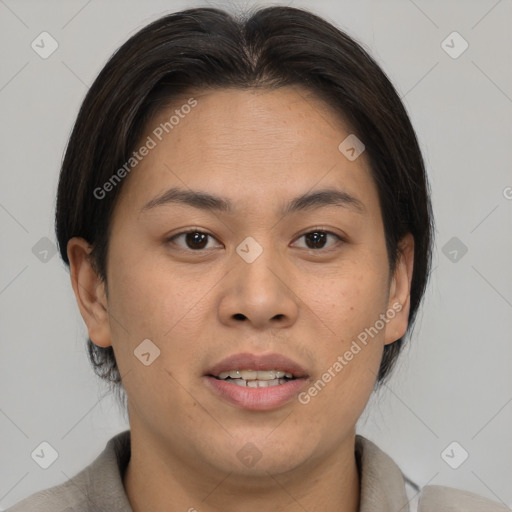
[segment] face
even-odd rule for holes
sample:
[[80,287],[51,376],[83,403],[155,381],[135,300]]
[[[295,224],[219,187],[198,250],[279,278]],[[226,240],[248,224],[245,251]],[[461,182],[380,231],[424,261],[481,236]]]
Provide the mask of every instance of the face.
[[[375,383],[384,345],[401,337],[406,332],[412,259],[412,238],[405,237],[395,273],[390,273],[378,196],[364,153],[351,162],[337,147],[352,132],[327,106],[304,90],[289,87],[271,91],[235,90],[200,91],[185,97],[150,121],[140,146],[151,138],[156,144],[125,179],[113,216],[107,266],[108,296],[84,256],[90,248],[78,238],[68,244],[75,292],[92,341],[101,346],[112,345],[127,393],[131,428],[167,454],[168,459],[215,471],[234,472],[238,474],[283,473],[334,457],[350,439]],[[210,194],[225,201],[222,208],[214,201],[189,201],[193,193]],[[169,133],[156,129],[177,111],[181,114]],[[192,96],[197,103],[189,109],[180,107]],[[255,466],[248,463],[250,456],[261,457]],[[290,378],[266,370],[286,372]]]

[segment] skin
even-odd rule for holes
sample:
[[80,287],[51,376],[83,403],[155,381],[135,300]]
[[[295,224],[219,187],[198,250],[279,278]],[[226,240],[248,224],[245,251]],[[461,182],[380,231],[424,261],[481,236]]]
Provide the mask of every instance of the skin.
[[[401,241],[402,252],[394,274],[390,274],[378,196],[364,154],[351,163],[337,147],[351,133],[349,127],[322,102],[303,89],[287,87],[272,91],[238,90],[195,91],[150,121],[144,139],[192,95],[199,102],[125,179],[113,216],[107,266],[108,297],[88,258],[91,248],[85,240],[73,237],[68,244],[73,289],[91,339],[101,347],[113,346],[127,394],[133,453],[123,482],[134,512],[157,510],[176,511],[290,511],[357,512],[360,484],[354,455],[355,425],[365,407],[375,383],[384,345],[400,338],[406,332],[413,256],[413,239],[409,234]],[[397,302],[402,310],[305,406],[295,399],[272,411],[246,411],[213,394],[203,380],[206,370],[229,355],[241,352],[285,354],[305,368],[309,376],[306,390],[348,350],[352,341]],[[233,201],[235,214],[199,210],[187,205],[170,204],[139,212],[148,201],[173,186],[213,193]],[[327,206],[282,217],[276,210],[296,196],[325,187],[336,187],[353,195],[364,205],[363,213],[344,206]],[[263,247],[263,253],[249,265],[234,250],[249,235]],[[204,249],[189,248],[185,235],[169,242],[170,236],[195,228],[212,235]],[[160,356],[147,367],[132,352],[146,338],[160,347]],[[235,454],[250,441],[263,455],[254,467],[244,466]],[[316,250],[305,235],[321,228],[342,237],[344,242],[331,235]]]

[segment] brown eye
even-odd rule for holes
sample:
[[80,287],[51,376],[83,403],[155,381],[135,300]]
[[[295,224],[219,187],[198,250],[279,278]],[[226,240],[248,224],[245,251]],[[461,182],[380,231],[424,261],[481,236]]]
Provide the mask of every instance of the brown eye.
[[174,242],[181,237],[184,237],[185,246],[178,244],[176,244],[180,247],[191,250],[196,251],[205,249],[208,243],[210,237],[213,239],[212,235],[200,231],[194,230],[180,233],[173,236],[168,240]]
[[308,248],[315,248],[313,249],[323,248],[326,242],[327,236],[326,232],[313,232],[305,235],[306,245],[308,245]]
[[304,238],[306,245],[306,249],[318,250],[325,249],[325,246],[329,237],[333,237],[339,241],[343,241],[341,237],[332,232],[321,230],[316,230],[303,234],[300,238]]

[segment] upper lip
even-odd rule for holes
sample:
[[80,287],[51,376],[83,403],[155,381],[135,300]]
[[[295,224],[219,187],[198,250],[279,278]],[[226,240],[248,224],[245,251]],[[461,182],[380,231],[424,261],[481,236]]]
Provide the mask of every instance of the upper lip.
[[207,371],[205,375],[211,375],[216,377],[222,372],[234,370],[252,370],[256,371],[273,370],[280,370],[291,373],[296,378],[307,377],[306,371],[297,363],[285,356],[277,353],[264,354],[238,353],[227,357],[216,364]]

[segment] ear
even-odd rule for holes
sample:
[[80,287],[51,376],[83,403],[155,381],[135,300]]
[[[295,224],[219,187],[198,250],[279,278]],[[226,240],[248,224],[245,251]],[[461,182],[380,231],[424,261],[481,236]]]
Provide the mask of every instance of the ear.
[[110,327],[108,315],[108,306],[104,283],[93,268],[90,259],[92,248],[84,238],[74,237],[67,242],[67,253],[70,264],[70,272],[71,282],[80,312],[87,326],[90,339],[98,346],[107,347],[111,345]]
[[389,344],[399,339],[406,333],[410,308],[410,294],[414,260],[414,237],[409,233],[403,237],[399,243],[399,255],[394,274],[391,280],[390,285],[388,307],[388,311],[387,315],[390,319],[386,326],[385,339],[385,344]]

